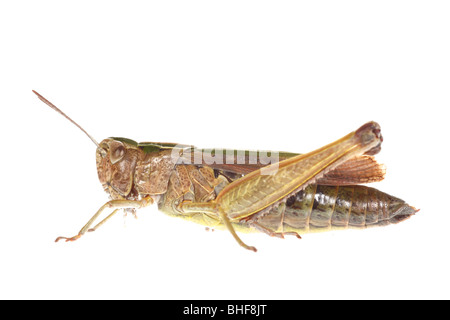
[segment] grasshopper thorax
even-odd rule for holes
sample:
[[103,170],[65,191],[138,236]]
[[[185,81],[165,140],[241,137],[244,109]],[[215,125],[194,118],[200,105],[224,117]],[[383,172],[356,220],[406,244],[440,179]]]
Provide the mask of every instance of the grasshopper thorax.
[[137,143],[132,140],[119,138],[107,138],[102,141],[96,151],[96,158],[98,177],[105,191],[110,194],[112,199],[126,199],[133,198],[137,195],[133,191],[133,183],[135,167],[140,158],[141,152],[137,147]]

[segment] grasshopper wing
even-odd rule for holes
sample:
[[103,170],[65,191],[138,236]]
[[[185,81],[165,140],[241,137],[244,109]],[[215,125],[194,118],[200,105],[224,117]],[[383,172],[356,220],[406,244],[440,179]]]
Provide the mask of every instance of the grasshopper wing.
[[386,170],[384,165],[377,162],[373,156],[363,155],[346,161],[334,169],[317,179],[316,183],[324,185],[340,185],[338,186],[369,183],[376,182],[383,180],[385,176]]
[[[338,186],[369,183],[378,182],[384,179],[386,171],[385,166],[377,162],[373,156],[366,155],[362,155],[346,161],[332,170],[326,173],[321,177],[316,180],[316,184],[329,185],[340,185]],[[253,171],[263,168],[265,165],[260,163],[254,164],[247,164],[212,163],[214,164],[203,164],[209,166],[212,168],[221,172],[228,177],[232,176],[234,179],[237,175],[239,176],[246,175]],[[292,157],[282,157],[280,152],[280,161],[282,161]],[[292,154],[293,156],[300,154]]]

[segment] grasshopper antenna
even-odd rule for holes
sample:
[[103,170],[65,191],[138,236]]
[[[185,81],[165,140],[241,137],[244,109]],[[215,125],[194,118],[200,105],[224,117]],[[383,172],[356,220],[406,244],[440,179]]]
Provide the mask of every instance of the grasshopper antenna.
[[85,133],[94,143],[99,149],[100,147],[97,141],[90,135],[79,125],[69,117],[57,107],[37,92],[35,90],[31,90],[38,96],[38,98],[50,107],[59,113],[70,121]]

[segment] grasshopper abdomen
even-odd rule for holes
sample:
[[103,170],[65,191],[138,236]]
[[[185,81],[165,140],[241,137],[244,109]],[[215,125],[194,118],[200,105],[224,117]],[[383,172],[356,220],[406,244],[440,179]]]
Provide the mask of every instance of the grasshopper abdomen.
[[332,229],[361,228],[394,224],[407,219],[415,214],[418,210],[408,205],[405,201],[373,188],[358,185],[350,186],[332,186],[312,184],[296,194],[288,198],[285,203],[263,214],[255,216],[252,220],[252,224],[273,233],[304,233],[318,231],[324,231]]

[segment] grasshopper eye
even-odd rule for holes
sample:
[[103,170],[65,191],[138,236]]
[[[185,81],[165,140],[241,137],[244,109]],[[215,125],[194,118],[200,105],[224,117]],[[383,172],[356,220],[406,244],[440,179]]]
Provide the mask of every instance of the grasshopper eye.
[[126,151],[126,149],[124,145],[121,142],[117,141],[113,141],[110,145],[110,160],[112,164],[114,164],[121,160],[125,155]]

